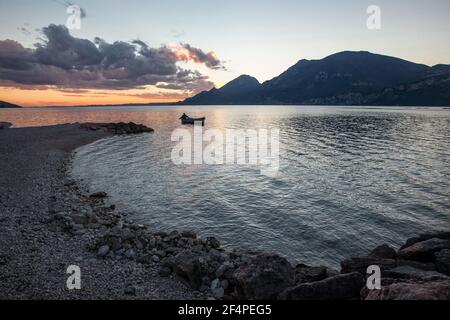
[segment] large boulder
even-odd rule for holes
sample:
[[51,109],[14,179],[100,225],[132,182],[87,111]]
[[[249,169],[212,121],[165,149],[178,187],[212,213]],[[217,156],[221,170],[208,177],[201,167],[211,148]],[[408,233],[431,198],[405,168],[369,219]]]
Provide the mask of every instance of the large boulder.
[[345,274],[347,273],[358,272],[366,276],[368,267],[374,265],[379,266],[381,270],[391,269],[396,267],[396,261],[392,259],[387,259],[368,257],[356,257],[348,259],[341,262],[341,273]]
[[398,259],[397,262],[397,266],[399,267],[404,266],[408,266],[425,271],[435,271],[437,270],[435,264],[433,263],[422,263],[415,261],[410,260],[406,260]]
[[363,288],[365,284],[364,277],[358,272],[347,274],[342,274],[316,282],[307,283],[301,284],[295,287],[289,288],[279,295],[279,298],[283,300],[346,300],[359,298],[361,289]]
[[254,300],[270,300],[276,298],[278,294],[295,283],[295,276],[294,269],[286,259],[274,254],[260,254],[251,257],[248,263],[238,268],[234,273],[233,278],[235,285],[236,294],[239,299]]
[[397,257],[397,253],[394,249],[389,246],[385,244],[380,246],[379,246],[372,251],[369,255],[369,257],[373,258],[390,259],[396,259]]
[[328,277],[328,271],[326,267],[312,267],[302,264],[298,264],[295,269],[296,277],[296,283],[303,283],[319,281],[324,279]]
[[409,266],[401,266],[393,269],[387,270],[383,272],[383,276],[390,278],[397,279],[416,279],[429,281],[445,279],[449,278],[445,275],[435,271],[426,271],[422,270]]
[[398,254],[401,259],[408,260],[412,260],[422,262],[434,262],[434,253],[444,249],[450,249],[450,240],[437,238],[433,238],[428,240],[416,243],[408,247],[402,248],[404,249],[399,250]]
[[435,258],[435,263],[438,271],[442,273],[450,276],[450,250],[448,249],[444,249],[434,254]]
[[421,234],[417,237],[414,237],[407,240],[405,244],[400,248],[403,249],[409,247],[419,242],[421,242],[435,238],[439,239],[450,240],[450,231],[436,231],[432,232],[429,232]]
[[201,268],[198,255],[188,250],[184,250],[175,256],[165,259],[163,266],[170,267],[173,271],[177,275],[194,289],[198,289],[202,283],[202,279]]
[[383,286],[381,290],[374,290],[370,291],[366,299],[367,300],[450,300],[450,280],[438,280],[440,281],[426,282],[407,282],[395,283],[388,286]]

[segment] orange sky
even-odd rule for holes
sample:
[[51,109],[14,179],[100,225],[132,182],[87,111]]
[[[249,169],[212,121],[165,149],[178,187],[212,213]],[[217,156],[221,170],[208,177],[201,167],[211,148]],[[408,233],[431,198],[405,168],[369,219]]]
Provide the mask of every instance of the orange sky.
[[64,92],[53,89],[41,90],[27,90],[18,88],[6,87],[0,87],[0,100],[28,107],[37,106],[63,106],[108,104],[147,103],[163,103],[174,102],[182,100],[189,96],[182,93],[170,92],[160,92],[154,92],[151,88],[139,90],[138,89],[128,90],[117,90],[113,91],[97,90],[85,90],[78,92]]

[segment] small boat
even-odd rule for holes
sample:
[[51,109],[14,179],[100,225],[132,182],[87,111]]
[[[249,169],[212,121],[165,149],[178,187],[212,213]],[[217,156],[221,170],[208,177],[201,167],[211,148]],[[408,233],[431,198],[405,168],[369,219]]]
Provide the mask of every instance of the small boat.
[[206,118],[205,117],[201,118],[192,118],[188,116],[185,114],[183,114],[180,118],[182,124],[185,125],[193,125],[201,122],[202,126],[204,126]]

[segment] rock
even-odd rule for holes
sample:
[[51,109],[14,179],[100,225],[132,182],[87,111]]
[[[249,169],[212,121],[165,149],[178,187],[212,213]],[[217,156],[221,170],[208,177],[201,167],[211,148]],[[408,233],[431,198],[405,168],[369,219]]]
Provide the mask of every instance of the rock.
[[220,288],[213,289],[212,292],[215,299],[223,299],[225,292],[224,288],[220,287]]
[[218,279],[219,278],[220,278],[224,276],[224,275],[228,270],[233,268],[235,266],[232,263],[227,261],[228,262],[225,262],[217,269],[215,273]]
[[105,198],[107,197],[107,193],[103,192],[97,192],[92,194],[91,193],[90,198],[96,199],[100,199]]
[[295,281],[295,275],[294,270],[287,260],[277,255],[269,254],[260,254],[251,257],[249,263],[240,267],[235,271],[233,276],[237,295],[239,299],[252,300],[270,300],[276,298],[278,294],[287,288],[293,285]]
[[170,267],[173,271],[190,285],[194,289],[198,289],[202,283],[201,268],[198,255],[188,250],[185,250],[173,257],[170,257],[165,260],[164,265]]
[[107,131],[114,134],[136,134],[148,132],[153,132],[155,131],[151,128],[144,126],[146,125],[136,124],[132,122],[128,123],[119,122],[121,123],[86,123],[82,126],[88,130],[95,131],[102,130]]
[[450,231],[436,231],[434,232],[430,232],[422,234],[417,237],[414,237],[407,240],[405,245],[400,248],[403,249],[411,246],[419,242],[421,242],[435,238],[439,239],[450,240]]
[[215,279],[211,282],[211,290],[218,288],[222,287],[221,286],[221,284],[220,279],[217,278]]
[[161,259],[156,255],[153,255],[152,257],[152,261],[156,263],[160,262]]
[[101,246],[98,250],[97,255],[100,257],[104,257],[109,253],[110,249],[109,245],[105,245]]
[[224,290],[227,290],[229,286],[229,281],[227,280],[222,280],[221,283],[222,288],[224,288]]
[[337,270],[332,268],[327,268],[327,278],[336,276],[340,274],[341,273]]
[[139,239],[135,240],[135,245],[138,250],[140,250],[144,249],[144,247],[143,243],[139,240],[137,240]]
[[131,260],[134,259],[136,254],[134,250],[133,249],[128,249],[125,253],[124,255],[126,255],[124,256]]
[[132,285],[128,285],[125,289],[124,293],[127,295],[136,295],[136,288]]
[[397,262],[397,266],[410,266],[415,268],[418,269],[426,271],[435,271],[437,270],[435,264],[433,263],[422,263],[410,260],[406,260],[398,259]]
[[402,267],[397,267],[393,269],[387,270],[383,272],[383,276],[390,278],[397,279],[416,279],[429,281],[445,279],[448,277],[443,274],[439,273],[435,271],[426,271],[422,270],[409,266],[400,266]]
[[219,249],[221,245],[219,240],[217,238],[213,237],[208,237],[207,240],[207,245],[211,246],[211,248],[215,249]]
[[126,240],[130,241],[134,239],[135,238],[135,234],[134,233],[131,229],[127,228],[123,228],[121,234],[122,239],[126,241]]
[[181,238],[181,234],[177,231],[173,231],[169,234],[168,239],[169,237],[169,241],[173,241],[178,239]]
[[328,274],[327,269],[326,267],[310,267],[306,265],[302,264],[298,264],[295,269],[296,275],[296,283],[303,283],[319,281],[324,279],[327,278]]
[[412,260],[420,262],[434,262],[434,253],[444,249],[450,249],[450,240],[435,238],[433,238],[428,240],[416,243],[408,247],[399,250],[398,255],[401,259],[408,260]]
[[407,282],[395,283],[388,286],[382,286],[382,290],[374,290],[370,291],[366,299],[367,300],[450,300],[450,280],[439,280],[441,281],[427,282],[420,282],[416,283]]
[[167,267],[168,266],[164,266],[159,269],[158,274],[162,277],[168,277],[170,276],[172,272],[171,268]]
[[343,300],[359,298],[360,292],[365,284],[364,277],[358,272],[347,274],[343,274],[316,282],[300,284],[299,286],[289,288],[279,295],[279,298],[283,300]]
[[444,249],[434,254],[435,258],[435,263],[438,271],[442,273],[450,276],[450,250],[448,249]]
[[220,280],[218,279],[216,279],[212,281],[211,286],[211,291],[216,299],[221,299],[223,298],[225,293],[225,289],[222,286],[222,284]]
[[185,238],[195,239],[197,238],[197,234],[195,232],[189,231],[183,231],[181,234],[182,237]]
[[396,266],[396,261],[392,259],[383,259],[368,257],[356,257],[354,258],[347,259],[341,262],[341,273],[345,274],[347,273],[358,272],[364,275],[368,274],[367,273],[367,268],[372,265],[377,265],[383,270],[397,267]]
[[369,255],[369,257],[375,258],[388,259],[396,259],[397,257],[397,253],[394,249],[389,246],[385,244],[380,246],[379,246],[372,251]]
[[11,123],[7,122],[0,122],[0,130],[3,129],[7,129],[11,127],[12,125]]

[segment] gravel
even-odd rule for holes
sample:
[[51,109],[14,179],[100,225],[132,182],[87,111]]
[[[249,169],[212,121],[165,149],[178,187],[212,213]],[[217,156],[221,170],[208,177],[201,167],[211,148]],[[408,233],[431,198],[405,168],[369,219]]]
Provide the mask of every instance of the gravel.
[[[160,276],[160,265],[155,263],[141,264],[134,260],[124,259],[117,260],[97,257],[110,254],[111,248],[102,248],[95,252],[89,250],[99,233],[105,232],[104,227],[94,228],[85,228],[80,224],[74,226],[72,221],[67,215],[76,216],[75,220],[80,223],[84,222],[82,216],[91,212],[87,196],[83,195],[76,183],[70,179],[67,173],[72,152],[78,147],[111,135],[101,130],[87,130],[79,124],[47,127],[0,130],[0,282],[2,287],[0,291],[0,299],[16,300],[91,299],[205,299],[205,297],[187,287],[173,276],[166,277],[167,272]],[[81,273],[81,290],[69,290],[66,285],[68,279],[67,268],[72,265],[79,265]],[[134,259],[134,251],[128,251],[128,258]]]

